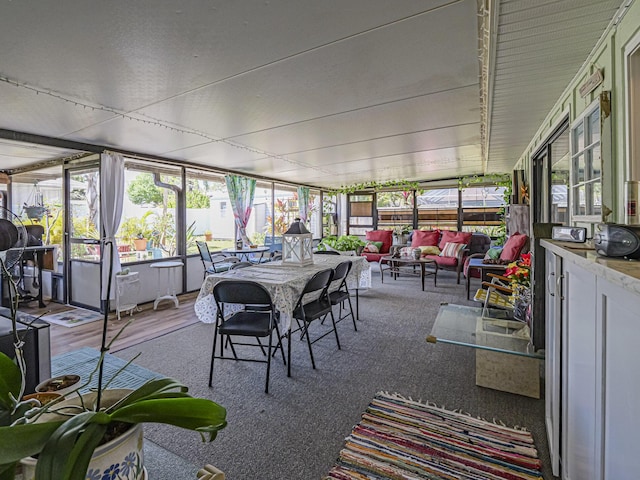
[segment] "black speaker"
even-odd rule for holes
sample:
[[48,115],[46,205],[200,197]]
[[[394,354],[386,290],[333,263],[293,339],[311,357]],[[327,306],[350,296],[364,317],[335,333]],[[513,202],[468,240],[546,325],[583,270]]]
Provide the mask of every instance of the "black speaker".
[[597,254],[609,257],[621,257],[631,259],[636,259],[640,258],[640,226],[630,225],[608,224],[600,224],[596,226],[596,232],[594,236],[594,246]]

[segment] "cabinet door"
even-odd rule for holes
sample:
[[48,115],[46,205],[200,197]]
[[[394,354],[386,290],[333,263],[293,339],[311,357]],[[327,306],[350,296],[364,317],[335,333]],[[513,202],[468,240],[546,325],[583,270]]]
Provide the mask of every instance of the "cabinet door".
[[640,335],[640,296],[631,293],[599,277],[598,282],[598,307],[600,334],[603,340],[602,355],[602,376],[604,423],[601,434],[603,438],[601,455],[605,479],[638,479],[640,474],[640,449],[637,438],[640,427]]
[[562,258],[549,251],[546,251],[546,270],[547,274],[545,295],[546,299],[545,304],[545,406],[546,426],[553,476],[559,476],[560,445],[560,404],[561,360],[560,356],[561,348],[561,323],[562,293],[561,289],[562,271]]
[[598,409],[600,403],[597,397],[597,369],[596,354],[599,337],[596,326],[596,276],[570,262],[563,262],[563,268],[565,292],[563,304],[562,323],[562,477],[567,480],[585,480],[596,479],[601,480],[598,455],[600,446],[596,434],[596,427],[600,417]]

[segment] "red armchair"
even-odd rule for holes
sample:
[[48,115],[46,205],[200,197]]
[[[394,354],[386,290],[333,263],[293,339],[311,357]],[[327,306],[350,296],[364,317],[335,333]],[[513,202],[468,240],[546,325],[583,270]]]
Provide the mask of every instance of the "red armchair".
[[366,232],[365,240],[372,242],[382,242],[382,245],[377,253],[365,252],[360,255],[364,256],[369,262],[379,262],[382,257],[390,255],[390,251],[393,240],[393,232],[390,230],[375,230]]

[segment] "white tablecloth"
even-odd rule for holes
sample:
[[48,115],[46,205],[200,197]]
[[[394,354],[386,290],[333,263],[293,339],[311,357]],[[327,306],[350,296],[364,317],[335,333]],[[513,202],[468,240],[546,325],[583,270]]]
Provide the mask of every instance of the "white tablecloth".
[[[293,310],[300,295],[306,283],[316,272],[329,268],[333,268],[345,260],[349,260],[353,262],[351,270],[347,278],[347,284],[350,290],[362,289],[371,287],[371,271],[368,261],[363,257],[347,257],[340,255],[316,255],[313,264],[301,266],[271,262],[246,268],[237,269],[222,273],[207,276],[202,286],[194,307],[195,313],[199,320],[205,323],[214,323],[217,311],[212,292],[216,283],[226,279],[233,279],[254,281],[264,286],[270,293],[274,304],[280,313],[281,323],[281,331],[286,331],[290,329]],[[340,282],[336,282],[331,288],[337,288]]]

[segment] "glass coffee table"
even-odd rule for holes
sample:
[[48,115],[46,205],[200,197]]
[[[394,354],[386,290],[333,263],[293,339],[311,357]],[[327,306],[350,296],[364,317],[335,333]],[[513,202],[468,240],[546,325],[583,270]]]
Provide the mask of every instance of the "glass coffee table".
[[441,304],[430,335],[425,340],[429,343],[446,343],[474,348],[476,355],[476,385],[540,399],[540,362],[545,359],[543,350],[534,350],[531,340],[529,328],[525,323],[513,320],[502,310],[488,310],[484,316],[481,308],[450,304]]
[[[380,262],[381,272],[381,279],[384,283],[384,270],[388,269],[392,277],[396,279],[399,274],[415,274],[421,277],[422,292],[425,290],[425,276],[433,276],[434,280],[434,286],[437,286],[437,281],[438,265],[436,261],[428,258],[424,258],[416,259],[412,256],[402,256],[398,257],[386,256],[381,258]],[[415,267],[419,266],[420,270],[414,272],[415,269],[410,267]],[[384,268],[385,263],[389,268]]]

